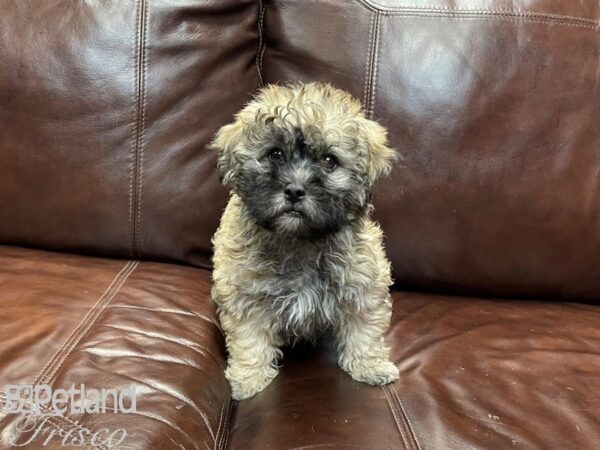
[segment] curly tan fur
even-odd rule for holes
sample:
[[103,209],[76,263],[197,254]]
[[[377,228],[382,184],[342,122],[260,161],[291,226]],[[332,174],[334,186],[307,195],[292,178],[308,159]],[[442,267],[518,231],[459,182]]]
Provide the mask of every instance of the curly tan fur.
[[[337,341],[340,367],[357,380],[372,384],[386,384],[398,378],[398,369],[389,360],[389,350],[383,339],[391,318],[390,284],[390,264],[385,255],[380,227],[371,219],[370,192],[376,180],[389,172],[395,154],[387,145],[386,130],[378,124],[364,117],[360,103],[345,92],[323,84],[312,83],[285,87],[268,86],[236,116],[235,121],[219,130],[212,145],[217,150],[219,169],[223,182],[233,190],[213,241],[214,249],[213,298],[217,305],[229,355],[226,373],[235,399],[247,398],[264,389],[276,375],[282,345],[300,338],[311,339],[325,329],[332,329]],[[300,204],[304,219],[286,217],[283,186],[299,179],[310,188]],[[283,148],[291,155],[303,153],[305,158],[282,168],[277,171],[267,157],[274,148]],[[318,164],[335,158],[337,167],[327,171]]]

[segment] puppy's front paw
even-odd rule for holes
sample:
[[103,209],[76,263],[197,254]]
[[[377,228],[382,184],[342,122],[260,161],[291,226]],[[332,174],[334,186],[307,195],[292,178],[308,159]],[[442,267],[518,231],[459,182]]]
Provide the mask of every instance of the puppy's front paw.
[[395,381],[399,378],[399,371],[395,364],[386,360],[366,360],[354,365],[351,370],[346,370],[354,380],[372,385],[383,385],[391,383]]
[[230,384],[232,398],[239,401],[253,396],[268,386],[278,373],[277,369],[272,367],[262,368],[241,368],[229,365],[225,372],[225,375]]

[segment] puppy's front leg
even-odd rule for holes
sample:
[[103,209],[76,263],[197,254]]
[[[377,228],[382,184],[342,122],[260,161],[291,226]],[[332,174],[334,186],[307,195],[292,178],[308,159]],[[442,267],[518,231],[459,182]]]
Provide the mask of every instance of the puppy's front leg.
[[347,316],[343,323],[339,324],[336,333],[339,355],[338,360],[341,368],[351,375],[354,380],[374,385],[382,385],[390,383],[398,379],[399,375],[398,369],[389,359],[389,350],[384,341],[384,335],[390,325],[391,312],[388,305],[383,304],[379,307],[368,311],[355,311]]
[[233,400],[240,400],[251,397],[265,388],[278,375],[277,362],[282,354],[278,347],[281,344],[277,335],[270,323],[266,323],[262,318],[250,316],[241,320],[222,311],[220,315],[220,319],[226,336],[226,344],[228,352],[228,364],[225,374],[231,386]]

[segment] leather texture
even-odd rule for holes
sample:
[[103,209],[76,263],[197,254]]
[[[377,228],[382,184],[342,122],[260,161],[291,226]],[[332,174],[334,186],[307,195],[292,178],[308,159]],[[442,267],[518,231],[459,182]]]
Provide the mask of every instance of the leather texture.
[[376,212],[385,232],[397,282],[404,287],[483,295],[597,300],[600,293],[600,200],[597,180],[600,158],[600,56],[599,31],[600,5],[595,1],[411,1],[274,0],[267,3],[264,24],[266,39],[260,58],[265,82],[316,80],[329,81],[356,94],[370,114],[389,128],[392,145],[406,157],[395,169],[392,177],[380,183],[376,197]]
[[[594,409],[594,392],[600,389],[599,311],[597,306],[557,302],[489,300],[394,291],[393,323],[387,338],[401,374],[399,382],[383,388],[356,383],[336,366],[335,353],[327,338],[315,348],[308,346],[287,350],[279,377],[257,397],[238,403],[231,402],[224,374],[223,340],[209,295],[210,279],[208,271],[171,265],[100,259],[0,246],[0,362],[0,385],[42,383],[61,389],[82,383],[89,387],[113,387],[122,389],[134,382],[138,388],[137,414],[75,414],[50,425],[52,429],[70,430],[78,422],[88,439],[99,430],[124,428],[130,433],[122,447],[130,449],[188,449],[221,448],[244,449],[350,448],[369,449],[462,449],[466,448],[593,449],[600,439],[600,420]],[[14,435],[20,416],[0,416],[0,449]],[[57,439],[46,447],[36,438],[25,448],[63,448]],[[22,432],[17,442],[26,443],[32,436]]]
[[[54,438],[44,447],[45,437],[33,436],[38,428],[66,432],[79,426],[84,430],[85,448],[90,448],[93,435],[103,429],[113,432],[122,428],[129,432],[122,449],[193,449],[222,448],[231,405],[228,385],[223,375],[225,367],[223,338],[210,297],[210,273],[205,270],[153,263],[99,259],[0,246],[0,388],[10,384],[26,385],[37,384],[51,385],[55,389],[69,389],[72,385],[100,389],[127,389],[132,383],[136,385],[137,413],[75,414],[53,419],[45,425],[39,418],[36,427],[24,426],[20,414],[0,414],[0,449],[8,448],[11,442],[28,449],[43,448],[78,448],[73,445],[61,446],[61,437]],[[18,428],[31,431],[18,433]]]
[[[137,388],[137,414],[74,414],[48,420],[47,433],[82,432],[86,448],[108,450],[90,440],[100,430],[128,430],[122,450],[240,449],[275,450],[342,449],[393,450],[533,449],[594,450],[600,441],[600,421],[596,406],[600,382],[600,283],[600,38],[600,4],[595,0],[171,0],[42,1],[0,0],[0,245],[0,284],[0,394],[6,384],[49,384],[58,389],[82,384],[97,388]],[[224,341],[210,297],[210,241],[227,195],[217,181],[215,155],[203,150],[210,137],[265,82],[327,80],[361,98],[369,115],[388,126],[392,143],[405,157],[375,192],[376,214],[383,227],[396,278],[393,322],[387,337],[401,380],[383,389],[354,382],[336,366],[336,354],[328,337],[317,345],[287,349],[278,378],[256,398],[233,403],[225,376]],[[15,438],[28,449],[65,449],[59,438],[38,437],[21,415],[0,413],[0,450],[9,449]]]
[[599,329],[600,311],[597,306],[557,302],[506,301],[400,292],[393,293],[394,304],[393,323],[387,338],[392,347],[392,357],[400,370],[400,381],[385,387],[372,387],[353,382],[336,367],[334,351],[327,349],[316,357],[313,349],[288,352],[280,375],[260,396],[240,403],[234,414],[230,438],[231,448],[242,449],[354,448],[363,449],[596,449],[600,438],[600,419],[596,413],[594,391],[598,389],[600,364]]
[[258,3],[252,0],[186,1],[174,0],[114,0],[99,2],[74,2],[67,7],[62,0],[46,0],[40,8],[21,0],[0,0],[0,167],[4,168],[0,182],[0,243],[141,259],[169,259],[207,265],[210,240],[225,202],[225,193],[217,179],[215,156],[204,148],[220,125],[226,123],[259,86],[255,60],[259,40],[257,27]]

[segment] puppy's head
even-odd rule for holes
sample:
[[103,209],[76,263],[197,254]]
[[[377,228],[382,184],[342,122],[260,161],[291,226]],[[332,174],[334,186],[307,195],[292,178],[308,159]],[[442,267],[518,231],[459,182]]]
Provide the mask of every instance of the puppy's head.
[[364,116],[360,103],[345,92],[326,84],[312,83],[285,87],[273,85],[263,88],[251,102],[236,115],[234,122],[221,128],[210,146],[218,152],[218,168],[222,182],[233,189],[242,199],[247,210],[257,224],[270,231],[300,238],[315,239],[336,231],[361,217],[368,208],[371,189],[378,178],[389,172],[396,153],[387,146],[386,130],[380,125]]

